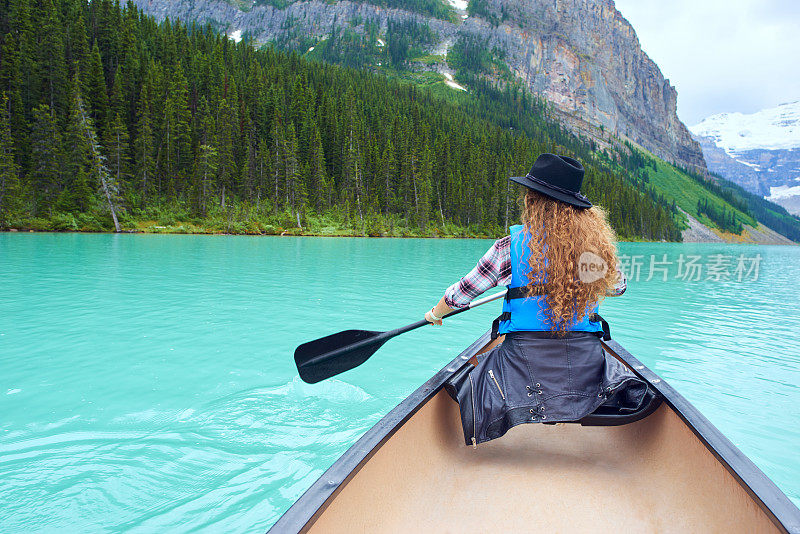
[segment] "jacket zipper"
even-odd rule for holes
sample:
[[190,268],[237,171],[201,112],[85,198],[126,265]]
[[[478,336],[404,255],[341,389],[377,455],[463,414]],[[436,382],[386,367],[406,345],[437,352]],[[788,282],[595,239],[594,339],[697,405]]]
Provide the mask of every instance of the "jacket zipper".
[[505,396],[493,372],[494,371],[490,369],[488,372],[489,375],[492,379],[496,385],[500,393],[503,400],[505,400]]
[[476,420],[475,403],[474,382],[471,374],[468,374],[471,385],[471,397],[473,413],[473,435],[471,439],[473,449],[477,448],[475,433],[476,433]]

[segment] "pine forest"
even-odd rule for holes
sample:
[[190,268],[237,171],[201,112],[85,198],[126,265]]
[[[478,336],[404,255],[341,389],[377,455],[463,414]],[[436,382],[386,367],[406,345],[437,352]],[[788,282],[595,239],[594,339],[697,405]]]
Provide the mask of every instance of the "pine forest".
[[209,27],[195,27],[168,20],[158,23],[132,6],[106,0],[7,0],[0,13],[2,40],[0,67],[0,228],[100,231],[169,227],[182,231],[411,236],[498,236],[519,218],[518,191],[507,177],[526,173],[537,153],[554,152],[573,155],[586,163],[585,194],[606,209],[620,238],[680,240],[679,221],[674,204],[624,178],[626,159],[616,154],[614,166],[597,156],[591,142],[574,137],[549,118],[545,104],[510,83],[501,89],[485,84],[459,100],[442,98],[418,86],[367,71],[304,59],[294,52],[233,41]]

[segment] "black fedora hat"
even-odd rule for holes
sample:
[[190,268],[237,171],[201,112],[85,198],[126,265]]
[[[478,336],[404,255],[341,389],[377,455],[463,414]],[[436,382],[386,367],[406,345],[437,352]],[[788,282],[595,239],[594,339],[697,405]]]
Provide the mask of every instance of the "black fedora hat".
[[584,169],[580,162],[572,158],[548,153],[539,155],[529,173],[522,177],[510,177],[511,180],[556,200],[567,203],[579,208],[589,208],[593,205],[585,196],[580,193],[580,189],[584,176]]

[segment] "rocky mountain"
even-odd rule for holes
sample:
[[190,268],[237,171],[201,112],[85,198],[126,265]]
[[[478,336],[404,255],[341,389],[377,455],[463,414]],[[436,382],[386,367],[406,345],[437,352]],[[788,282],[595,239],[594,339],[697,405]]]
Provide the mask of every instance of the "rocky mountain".
[[442,4],[452,16],[441,16],[441,0],[376,0],[372,3],[345,1],[263,1],[249,3],[214,0],[133,0],[143,11],[160,19],[167,17],[214,24],[236,39],[243,35],[257,43],[294,43],[301,52],[309,51],[337,31],[352,31],[375,39],[377,46],[391,46],[386,35],[390,23],[411,22],[429,27],[434,37],[423,42],[427,61],[420,67],[440,74],[444,83],[459,90],[451,55],[461,42],[477,43],[495,59],[491,69],[481,75],[502,83],[503,79],[519,81],[551,103],[561,122],[573,130],[605,144],[611,142],[614,136],[632,141],[664,159],[703,173],[706,168],[701,149],[676,114],[677,93],[652,60],[642,51],[634,29],[609,0],[473,0],[468,4],[462,0],[450,0],[451,4]]
[[723,113],[709,117],[690,129],[700,143],[710,170],[740,185],[746,189],[785,207],[791,213],[800,214],[800,101],[780,105],[751,114],[733,113]]

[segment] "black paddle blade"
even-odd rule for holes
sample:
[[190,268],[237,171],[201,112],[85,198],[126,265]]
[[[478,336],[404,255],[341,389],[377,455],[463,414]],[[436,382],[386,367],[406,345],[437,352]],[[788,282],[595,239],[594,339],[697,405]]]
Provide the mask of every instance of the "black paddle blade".
[[294,357],[298,372],[302,380],[308,383],[315,383],[354,368],[362,364],[390,338],[383,336],[384,332],[357,330],[347,330],[299,345],[295,351]]

